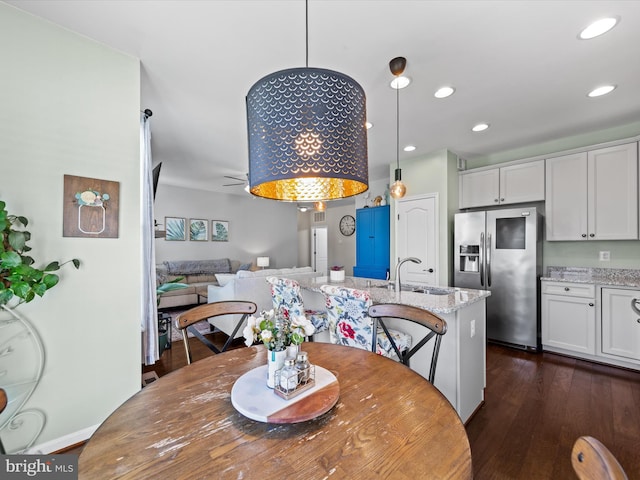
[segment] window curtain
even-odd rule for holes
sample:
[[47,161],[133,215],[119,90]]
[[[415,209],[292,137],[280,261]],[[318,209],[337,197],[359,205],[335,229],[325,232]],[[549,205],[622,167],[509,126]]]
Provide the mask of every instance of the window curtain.
[[153,188],[150,119],[145,113],[141,113],[141,124],[140,133],[142,194],[141,205],[142,271],[142,291],[143,295],[141,308],[142,330],[142,352],[144,365],[153,365],[159,358],[156,282],[155,255],[155,241],[153,201]]

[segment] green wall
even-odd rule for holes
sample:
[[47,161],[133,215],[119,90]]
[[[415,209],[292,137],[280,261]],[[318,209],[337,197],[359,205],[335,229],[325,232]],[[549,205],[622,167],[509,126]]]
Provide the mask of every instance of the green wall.
[[[44,412],[46,423],[32,450],[49,453],[86,439],[107,416],[141,387],[141,302],[140,161],[139,132],[140,98],[139,61],[0,2],[0,163],[1,167],[0,198],[7,203],[8,212],[28,217],[32,252],[37,267],[51,261],[78,258],[83,262],[80,270],[65,267],[60,273],[60,284],[41,299],[18,307],[19,313],[32,324],[44,343],[45,367],[40,383],[23,408]],[[119,181],[119,237],[111,239],[62,237],[63,203],[73,199],[63,198],[63,174]],[[4,359],[10,370],[19,368],[21,351]],[[2,437],[9,452],[14,451],[15,437],[4,430]]]

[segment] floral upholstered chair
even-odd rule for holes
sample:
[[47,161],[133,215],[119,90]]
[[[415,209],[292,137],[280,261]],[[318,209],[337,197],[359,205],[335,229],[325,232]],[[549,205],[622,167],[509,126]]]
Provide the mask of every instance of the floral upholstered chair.
[[271,293],[273,306],[276,311],[283,309],[291,315],[303,315],[307,317],[315,327],[315,333],[319,333],[328,329],[328,320],[326,312],[311,310],[306,310],[304,307],[299,283],[295,280],[291,279],[274,277],[267,277],[266,281],[271,284]]
[[[328,285],[324,285],[320,288],[325,297],[331,342],[372,351],[381,355],[398,360],[402,360],[395,353],[392,343],[382,329],[377,326],[374,332],[374,322],[368,315],[368,310],[372,303],[368,292],[351,288]],[[404,352],[411,347],[411,336],[398,330],[389,329],[390,334],[399,351]]]

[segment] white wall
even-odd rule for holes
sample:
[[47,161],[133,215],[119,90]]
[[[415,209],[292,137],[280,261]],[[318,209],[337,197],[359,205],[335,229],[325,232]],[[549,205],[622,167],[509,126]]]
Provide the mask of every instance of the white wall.
[[269,256],[271,268],[284,268],[294,266],[307,266],[298,263],[297,217],[297,206],[292,203],[256,198],[250,195],[223,194],[214,192],[173,186],[159,183],[154,206],[156,221],[164,226],[166,216],[205,219],[209,220],[209,238],[211,234],[211,220],[223,220],[229,222],[229,242],[205,241],[167,241],[163,238],[156,239],[156,258],[158,262],[169,260],[192,260],[228,258],[246,263],[251,262],[255,264],[257,256]]
[[[46,424],[35,444],[50,452],[82,439],[77,436],[101,422],[116,408],[140,388],[141,343],[140,320],[141,301],[139,113],[140,108],[139,61],[0,2],[0,55],[3,73],[0,77],[0,196],[10,212],[28,217],[32,251],[36,266],[43,266],[50,261],[78,258],[83,262],[80,270],[64,267],[59,284],[42,298],[19,307],[19,312],[31,322],[43,340],[46,357],[43,378],[26,406],[46,413]],[[120,182],[119,239],[62,238],[63,174],[110,180]]]

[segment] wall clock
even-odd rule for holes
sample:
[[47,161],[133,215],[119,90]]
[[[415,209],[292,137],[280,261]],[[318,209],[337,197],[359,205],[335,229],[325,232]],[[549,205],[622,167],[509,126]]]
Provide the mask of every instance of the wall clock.
[[340,231],[344,236],[348,236],[352,235],[355,231],[355,220],[353,216],[349,215],[344,215],[341,219],[339,223],[339,227]]

